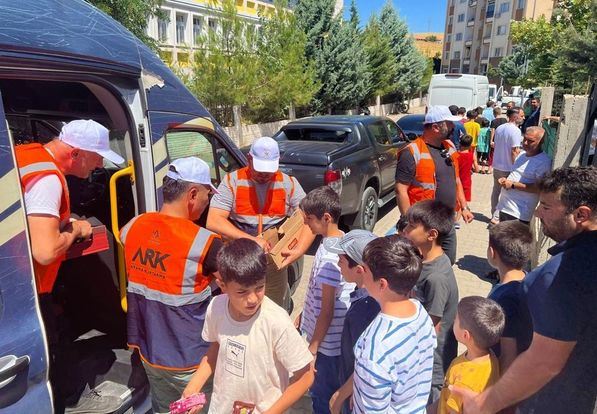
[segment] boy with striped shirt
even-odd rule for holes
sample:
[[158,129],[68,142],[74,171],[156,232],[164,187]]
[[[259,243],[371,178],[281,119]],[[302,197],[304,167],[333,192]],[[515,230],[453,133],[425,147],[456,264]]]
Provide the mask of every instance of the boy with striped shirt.
[[380,303],[381,311],[359,338],[355,347],[355,367],[353,397],[353,412],[357,414],[377,412],[382,413],[424,413],[430,391],[434,349],[436,345],[436,336],[432,321],[422,305],[417,300],[409,299],[409,293],[417,281],[422,267],[421,253],[410,241],[399,235],[393,235],[372,240],[365,249],[363,259],[365,264],[364,285],[370,295]]
[[330,413],[329,402],[332,395],[340,386],[338,374],[341,351],[341,339],[345,315],[350,305],[350,294],[357,286],[353,283],[348,283],[342,278],[338,262],[339,258],[338,254],[327,250],[324,243],[344,235],[338,228],[338,222],[341,212],[340,200],[338,195],[329,185],[313,189],[299,204],[304,216],[304,221],[314,234],[322,235],[323,239],[315,255],[304,306],[300,322],[300,329],[305,334],[309,343],[309,349],[315,358],[315,380],[310,390],[314,413],[321,414]]

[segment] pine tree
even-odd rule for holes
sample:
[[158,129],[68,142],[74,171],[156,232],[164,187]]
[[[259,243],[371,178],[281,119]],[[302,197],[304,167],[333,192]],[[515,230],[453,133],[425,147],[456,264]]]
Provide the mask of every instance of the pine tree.
[[367,59],[370,76],[370,85],[368,97],[369,99],[389,93],[393,90],[396,67],[395,60],[389,40],[381,34],[379,21],[376,16],[372,16],[369,21],[363,33],[363,46]]
[[356,5],[356,1],[355,0],[351,0],[350,11],[350,23],[354,29],[358,30],[359,28],[360,20],[358,12]]
[[315,59],[317,52],[321,50],[325,39],[329,34],[333,19],[334,6],[335,6],[334,0],[299,0],[295,9],[295,13],[299,27],[303,30],[307,37],[305,49],[305,54],[308,60]]

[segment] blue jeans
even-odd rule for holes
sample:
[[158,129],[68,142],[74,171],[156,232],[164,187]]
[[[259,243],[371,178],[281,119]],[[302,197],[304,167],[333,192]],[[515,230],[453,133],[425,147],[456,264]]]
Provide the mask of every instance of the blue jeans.
[[330,357],[318,352],[315,367],[316,370],[314,382],[310,389],[310,394],[312,401],[313,410],[314,414],[330,414],[329,401],[334,392],[338,390],[341,385],[338,378],[339,364],[340,356]]

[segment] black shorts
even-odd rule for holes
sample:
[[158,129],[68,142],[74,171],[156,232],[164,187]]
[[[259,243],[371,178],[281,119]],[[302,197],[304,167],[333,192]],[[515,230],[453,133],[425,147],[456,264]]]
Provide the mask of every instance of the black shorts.
[[477,152],[478,161],[481,162],[487,162],[489,157],[489,152]]

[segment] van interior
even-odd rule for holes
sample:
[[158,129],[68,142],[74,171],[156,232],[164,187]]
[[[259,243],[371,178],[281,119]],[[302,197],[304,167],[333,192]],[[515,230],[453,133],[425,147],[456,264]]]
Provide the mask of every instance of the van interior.
[[[72,214],[90,220],[94,224],[104,224],[108,230],[110,250],[68,260],[62,264],[52,295],[55,318],[53,325],[46,323],[46,334],[50,348],[50,376],[56,413],[67,412],[123,413],[130,412],[141,404],[146,404],[149,389],[147,379],[138,356],[126,349],[126,317],[121,307],[118,286],[116,247],[111,231],[109,178],[120,168],[105,160],[105,167],[94,171],[88,179],[67,177],[70,193]],[[11,136],[15,146],[33,142],[45,143],[58,135],[63,123],[76,119],[93,119],[110,129],[111,147],[126,159],[133,159],[130,133],[134,127],[128,109],[108,87],[88,80],[75,81],[54,79],[0,77],[0,89]],[[117,190],[117,205],[120,228],[130,220],[144,204],[142,198],[137,199],[134,185],[128,180],[119,180]],[[131,88],[137,88],[134,82],[122,78],[121,83],[131,82]]]

